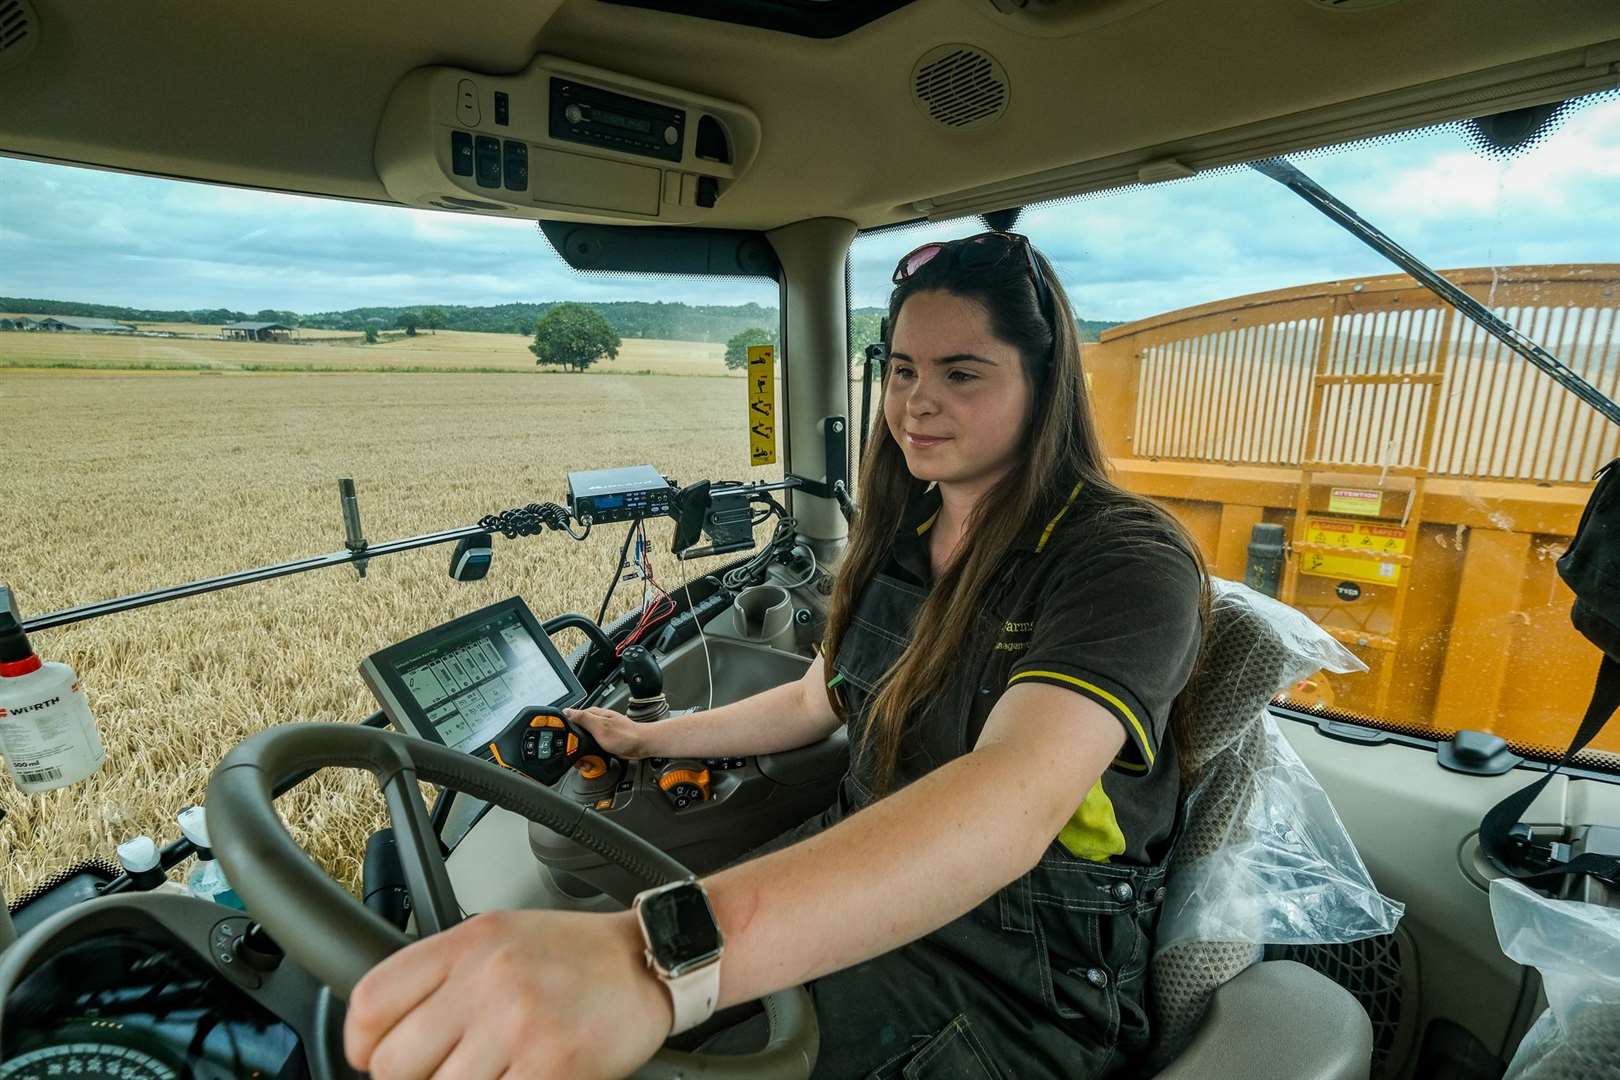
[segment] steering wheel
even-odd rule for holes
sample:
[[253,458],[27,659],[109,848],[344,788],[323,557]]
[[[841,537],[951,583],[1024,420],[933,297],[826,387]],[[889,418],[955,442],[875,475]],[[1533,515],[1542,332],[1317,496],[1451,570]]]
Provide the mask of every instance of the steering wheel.
[[[276,783],[301,771],[330,767],[360,768],[372,772],[384,793],[417,924],[422,935],[445,930],[460,920],[460,909],[417,783],[426,781],[472,795],[566,835],[627,871],[636,882],[635,891],[693,877],[681,864],[622,826],[522,775],[422,739],[357,725],[303,722],[273,727],[248,738],[228,753],[210,777],[206,799],[213,849],[237,893],[290,957],[345,1000],[366,972],[412,939],[370,911],[322,871],[290,837],[272,803]],[[761,998],[771,1033],[764,1051],[742,1055],[692,1054],[663,1049],[632,1075],[639,1080],[676,1080],[680,1078],[803,1080],[811,1074],[819,1048],[819,1030],[809,993],[801,986]],[[628,906],[633,895],[614,898]]]

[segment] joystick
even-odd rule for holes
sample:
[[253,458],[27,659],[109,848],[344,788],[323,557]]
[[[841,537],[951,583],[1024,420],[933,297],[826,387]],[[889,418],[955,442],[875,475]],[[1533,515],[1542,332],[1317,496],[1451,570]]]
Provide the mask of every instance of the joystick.
[[653,722],[667,718],[671,714],[668,702],[663,690],[663,673],[655,656],[643,646],[630,646],[622,655],[622,676],[631,693],[626,714],[634,722]]

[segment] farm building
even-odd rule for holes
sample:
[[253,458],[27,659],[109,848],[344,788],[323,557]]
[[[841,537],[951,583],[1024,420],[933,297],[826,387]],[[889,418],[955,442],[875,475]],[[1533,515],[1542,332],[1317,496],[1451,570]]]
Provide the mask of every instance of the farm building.
[[15,331],[34,330],[37,326],[37,321],[26,316],[6,316],[0,318],[0,331]]
[[36,320],[31,329],[53,332],[82,332],[112,334],[126,334],[133,333],[135,329],[133,325],[108,319],[87,317],[65,316],[53,316]]
[[242,321],[225,325],[221,329],[221,337],[230,340],[267,341],[289,341],[297,334],[297,328],[283,324],[272,322]]

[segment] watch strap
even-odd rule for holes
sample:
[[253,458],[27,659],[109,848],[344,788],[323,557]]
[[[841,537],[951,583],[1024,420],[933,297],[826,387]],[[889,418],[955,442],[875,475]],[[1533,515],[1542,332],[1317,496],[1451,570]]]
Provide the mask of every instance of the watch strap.
[[680,1034],[701,1024],[714,1014],[720,986],[720,964],[718,957],[709,963],[678,977],[668,978],[661,977],[671,996],[673,1011],[672,1035]]

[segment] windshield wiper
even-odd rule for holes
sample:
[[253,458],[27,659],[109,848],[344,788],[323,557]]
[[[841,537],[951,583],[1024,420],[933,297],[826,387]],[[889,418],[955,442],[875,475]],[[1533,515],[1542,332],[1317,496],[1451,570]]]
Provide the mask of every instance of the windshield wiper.
[[1250,163],[1252,168],[1284,185],[1329,218],[1401,268],[1434,293],[1615,424],[1620,425],[1620,406],[1535,342],[1406,250],[1289,162],[1279,157]]

